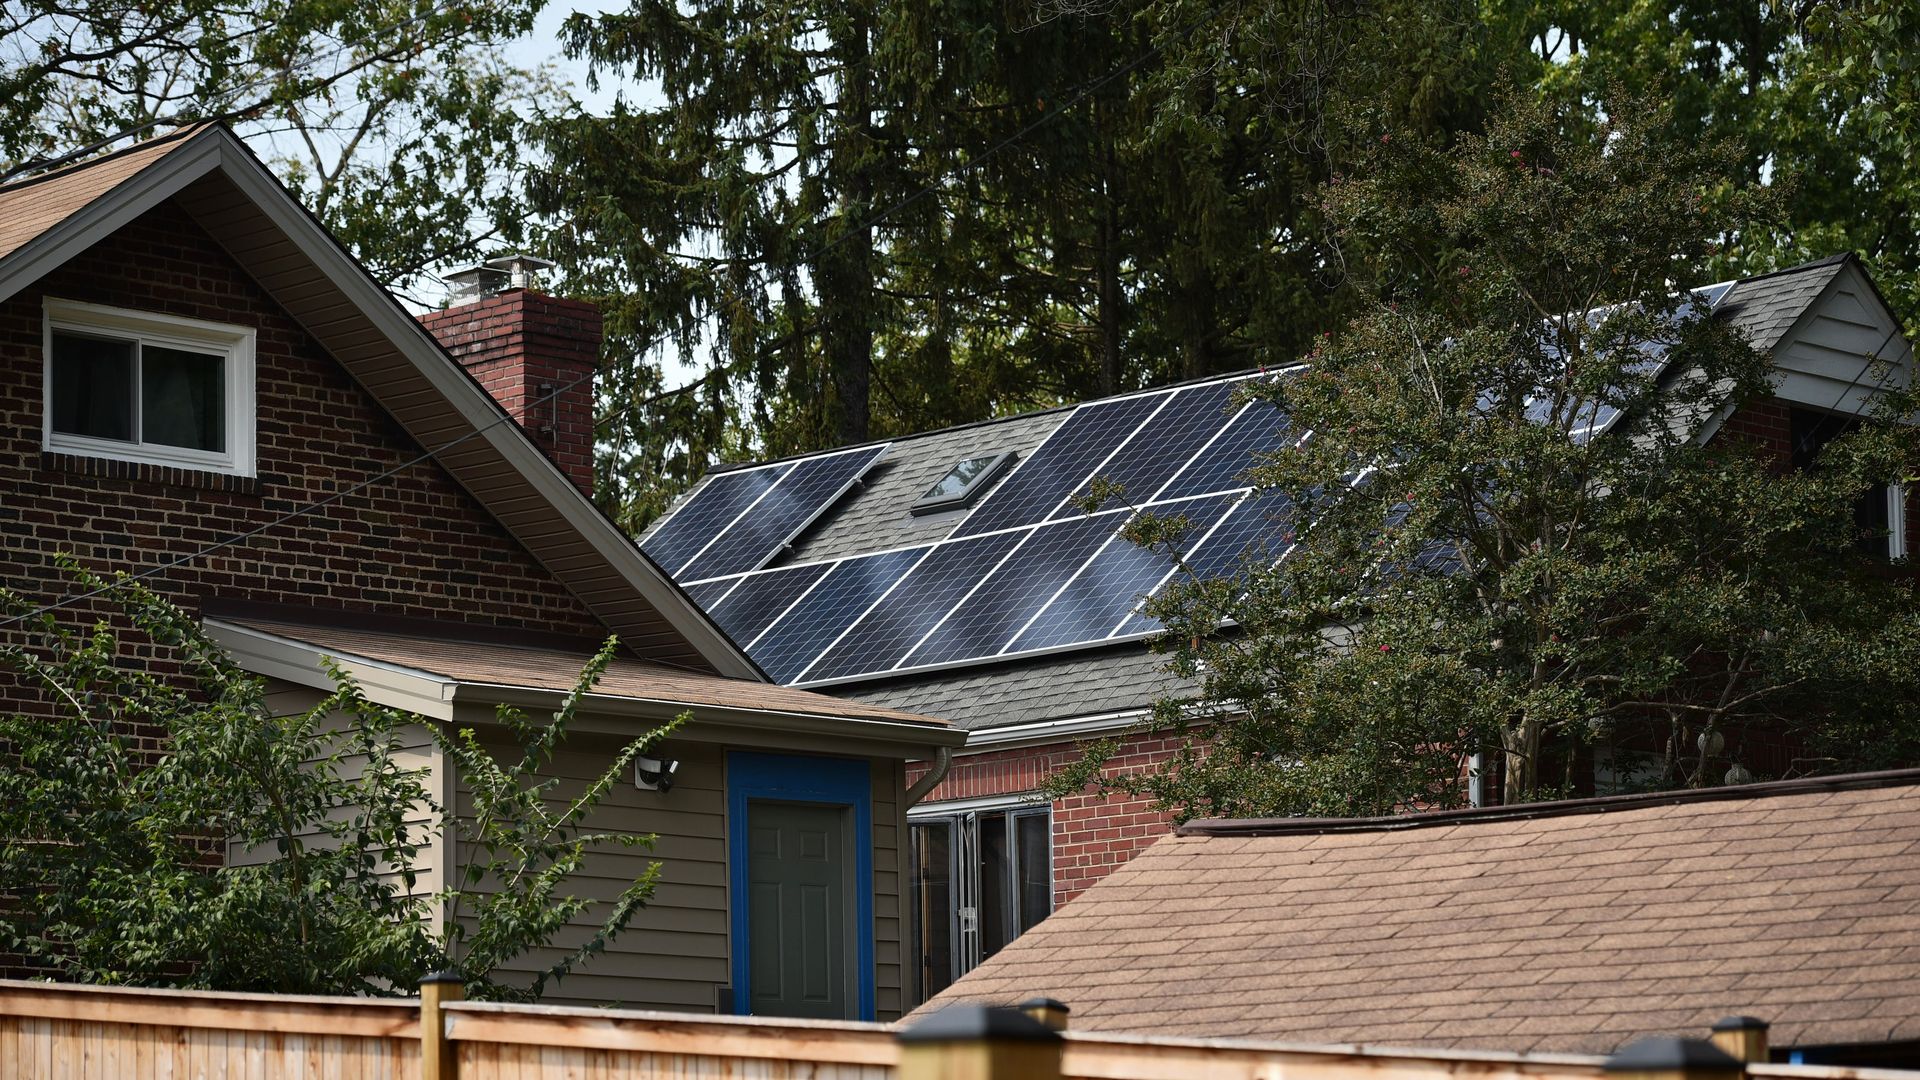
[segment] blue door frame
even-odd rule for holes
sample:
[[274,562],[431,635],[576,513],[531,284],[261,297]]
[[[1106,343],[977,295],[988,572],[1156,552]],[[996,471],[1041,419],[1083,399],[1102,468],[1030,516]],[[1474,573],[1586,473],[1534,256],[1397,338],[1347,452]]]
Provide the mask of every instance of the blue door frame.
[[857,759],[734,751],[727,754],[727,787],[731,957],[734,1013],[747,1014],[751,1000],[748,942],[747,813],[750,799],[829,804],[851,808],[853,819],[855,918],[854,926],[857,1018],[875,1020],[875,963],[874,959],[872,785],[869,762]]

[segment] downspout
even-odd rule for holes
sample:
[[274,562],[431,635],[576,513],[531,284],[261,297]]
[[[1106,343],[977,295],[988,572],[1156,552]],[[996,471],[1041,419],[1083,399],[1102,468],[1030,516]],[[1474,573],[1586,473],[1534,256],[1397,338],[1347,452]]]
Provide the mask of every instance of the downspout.
[[905,797],[906,806],[910,808],[926,797],[947,775],[953,760],[952,748],[943,746],[937,748],[928,772],[907,790]]

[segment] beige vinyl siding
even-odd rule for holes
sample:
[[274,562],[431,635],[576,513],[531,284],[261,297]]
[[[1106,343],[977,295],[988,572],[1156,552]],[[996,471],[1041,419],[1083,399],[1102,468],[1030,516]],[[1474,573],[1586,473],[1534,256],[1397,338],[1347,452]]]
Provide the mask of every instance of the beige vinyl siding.
[[[1778,396],[1786,400],[1844,414],[1865,413],[1871,409],[1870,400],[1877,387],[1905,388],[1911,379],[1912,349],[1858,267],[1848,264],[1796,326],[1774,347],[1772,359],[1778,371]],[[1885,370],[1870,367],[1870,356],[1888,365]]]
[[912,996],[906,983],[908,965],[903,961],[906,948],[907,886],[905,804],[905,764],[899,760],[871,759],[873,848],[876,1019],[883,1021],[899,1018]]
[[[401,744],[395,755],[395,764],[404,769],[419,770],[430,793],[435,790],[440,754],[424,723],[409,723],[396,729]],[[306,713],[328,696],[318,690],[270,678],[265,701],[271,715],[283,717]],[[437,843],[425,842],[416,857],[414,893],[421,896],[438,892],[444,885]],[[260,865],[279,857],[272,849],[248,848],[229,843],[226,858],[229,865],[240,866]],[[438,814],[429,805],[421,804],[407,822],[424,842],[429,840],[438,822]],[[337,712],[323,722],[322,731],[341,731],[350,720]],[[365,757],[356,755],[341,759],[341,775],[351,775],[351,770],[365,763]],[[313,842],[319,834],[308,831],[301,837]],[[343,816],[350,811],[340,811],[335,817]]]
[[[674,742],[657,751],[682,761],[674,788],[666,793],[639,790],[626,775],[585,823],[589,831],[658,836],[653,848],[603,848],[590,854],[584,868],[572,880],[573,894],[609,903],[657,861],[661,868],[653,898],[605,952],[550,989],[543,1001],[554,1004],[619,1005],[706,1013],[714,1011],[716,988],[728,985],[727,860],[721,747],[710,744]],[[573,800],[608,766],[623,745],[617,740],[576,733],[544,772],[560,779],[550,797],[557,806]],[[608,911],[607,903],[598,903],[580,915],[552,948],[536,951],[507,966],[507,980],[527,979],[588,939]],[[474,811],[470,791],[458,792],[460,816],[470,819]],[[500,741],[495,752],[506,756],[510,744]]]

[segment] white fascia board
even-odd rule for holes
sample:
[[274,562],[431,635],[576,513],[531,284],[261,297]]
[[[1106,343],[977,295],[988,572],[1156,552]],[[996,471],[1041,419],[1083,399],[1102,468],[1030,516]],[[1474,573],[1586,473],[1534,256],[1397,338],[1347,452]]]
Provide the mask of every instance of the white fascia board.
[[453,719],[455,682],[431,673],[319,648],[309,644],[210,618],[203,620],[203,627],[213,641],[229,651],[241,668],[251,673],[330,692],[336,688],[322,661],[330,657],[359,684],[368,701],[435,719]]
[[101,241],[223,163],[223,130],[211,128],[182,139],[181,144],[0,260],[0,303],[5,301],[83,251]]
[[499,405],[384,288],[372,280],[321,224],[296,202],[245,147],[227,135],[220,149],[225,173],[402,353],[470,426],[483,431],[478,435],[514,469],[724,676],[762,682],[768,677],[703,614],[658,567],[654,566],[524,434]]

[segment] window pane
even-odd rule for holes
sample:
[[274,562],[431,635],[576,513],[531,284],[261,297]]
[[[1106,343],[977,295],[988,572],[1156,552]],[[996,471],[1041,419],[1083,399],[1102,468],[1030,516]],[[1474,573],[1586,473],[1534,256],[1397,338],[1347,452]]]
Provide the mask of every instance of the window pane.
[[1029,813],[1017,817],[1015,821],[1019,874],[1019,931],[1023,933],[1045,918],[1051,911],[1050,848],[1050,821],[1047,813]]
[[133,343],[57,333],[53,334],[52,381],[52,429],[59,433],[131,442],[133,438]]
[[912,830],[913,852],[913,901],[918,939],[916,953],[921,959],[921,984],[927,997],[951,984],[953,974],[952,907],[950,872],[951,822],[941,821],[914,825]]
[[225,451],[224,380],[224,357],[155,346],[145,346],[142,361],[142,425],[144,442],[216,452]]
[[1011,862],[1008,849],[1007,816],[1003,813],[983,813],[978,816],[980,863],[979,898],[981,947],[983,957],[990,956],[1012,940],[1014,935],[1009,909],[1011,890]]

